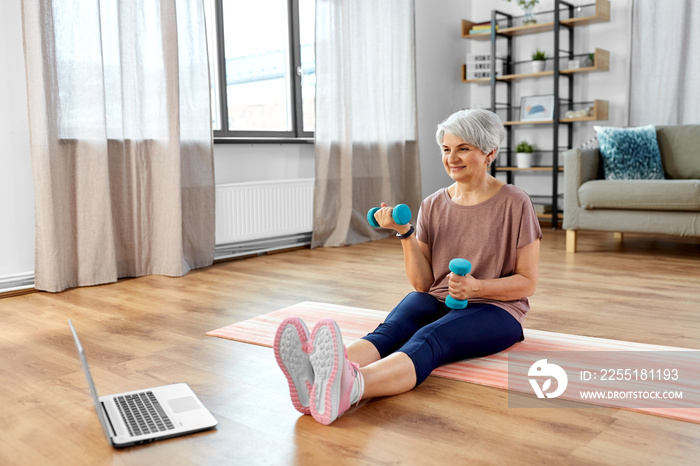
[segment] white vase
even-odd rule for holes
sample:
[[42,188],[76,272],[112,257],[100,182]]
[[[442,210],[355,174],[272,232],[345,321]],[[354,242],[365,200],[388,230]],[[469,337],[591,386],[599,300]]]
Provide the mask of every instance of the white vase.
[[528,153],[516,152],[516,164],[517,168],[531,168],[532,162],[533,153]]
[[543,60],[533,60],[532,63],[532,69],[533,73],[536,73],[544,71],[546,62]]
[[520,6],[523,12],[523,16],[522,20],[523,26],[532,25],[537,23],[536,16],[534,12],[534,5],[529,6]]

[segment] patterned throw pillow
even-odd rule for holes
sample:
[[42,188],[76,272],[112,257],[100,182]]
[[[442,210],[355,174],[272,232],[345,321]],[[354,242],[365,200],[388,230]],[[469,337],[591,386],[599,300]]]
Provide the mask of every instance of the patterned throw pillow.
[[599,148],[603,161],[605,179],[610,180],[655,179],[664,179],[664,173],[659,148],[656,137],[656,128],[652,125],[639,127],[627,128],[621,128],[594,126],[599,144]]

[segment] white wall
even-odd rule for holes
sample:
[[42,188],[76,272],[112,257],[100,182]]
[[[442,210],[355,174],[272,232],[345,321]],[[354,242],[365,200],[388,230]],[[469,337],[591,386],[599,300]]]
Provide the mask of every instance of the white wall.
[[0,16],[0,61],[2,68],[0,75],[0,279],[34,273],[34,203],[29,141],[29,133],[22,34],[21,10],[19,1],[4,2]]
[[221,184],[254,181],[307,178],[314,178],[314,145],[309,143],[297,144],[291,143],[277,144],[214,144],[215,170],[215,184]]
[[461,82],[461,64],[464,60],[464,41],[461,37],[461,19],[466,19],[471,15],[472,0],[443,0],[439,2],[432,0],[415,0],[416,44],[416,73],[419,145],[423,199],[440,188],[450,184],[451,180],[442,166],[440,150],[435,139],[436,126],[453,112],[470,105],[469,87]]

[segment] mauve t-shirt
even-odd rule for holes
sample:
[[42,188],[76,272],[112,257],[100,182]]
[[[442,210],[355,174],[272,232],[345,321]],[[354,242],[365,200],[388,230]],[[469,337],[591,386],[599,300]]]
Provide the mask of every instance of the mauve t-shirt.
[[[429,290],[430,294],[443,301],[448,294],[449,261],[455,258],[465,258],[472,263],[471,275],[478,279],[494,279],[513,275],[515,271],[517,250],[542,237],[541,229],[531,200],[525,192],[511,184],[504,184],[496,194],[482,203],[470,206],[463,206],[452,201],[445,187],[425,199],[421,204],[417,220],[417,239],[428,245],[430,251],[434,281]],[[527,297],[511,301],[499,301],[483,298],[468,299],[474,303],[490,303],[506,310],[522,324],[524,316],[530,308]]]

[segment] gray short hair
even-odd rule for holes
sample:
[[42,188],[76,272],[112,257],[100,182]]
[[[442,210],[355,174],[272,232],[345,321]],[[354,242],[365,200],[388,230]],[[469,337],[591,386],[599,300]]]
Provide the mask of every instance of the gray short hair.
[[474,145],[486,154],[495,149],[494,157],[498,154],[501,144],[505,138],[506,132],[501,119],[493,112],[483,109],[466,109],[455,112],[438,125],[437,129],[436,138],[438,145],[442,146],[445,133],[453,134],[464,141]]

